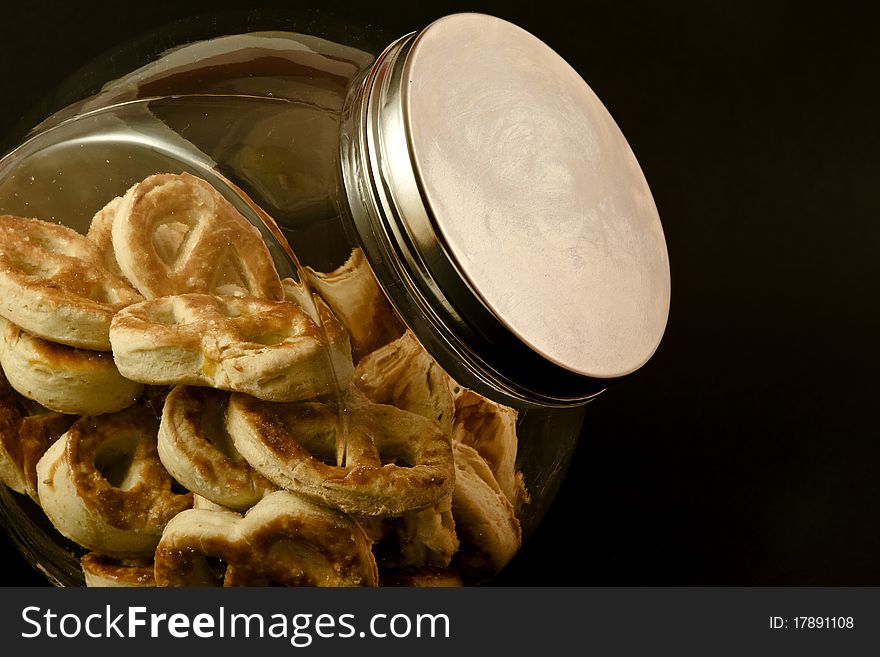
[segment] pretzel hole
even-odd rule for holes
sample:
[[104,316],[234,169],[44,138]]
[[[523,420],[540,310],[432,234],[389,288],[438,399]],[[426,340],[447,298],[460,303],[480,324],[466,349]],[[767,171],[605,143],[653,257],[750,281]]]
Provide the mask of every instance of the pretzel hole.
[[122,434],[105,441],[97,450],[95,460],[95,467],[98,471],[112,486],[122,489],[130,489],[136,482],[132,476],[135,456],[139,439],[138,434]]
[[52,254],[66,254],[69,244],[65,241],[54,239],[49,235],[28,235],[23,238],[23,241],[35,246]]
[[171,493],[178,495],[185,495],[191,492],[187,488],[180,484],[177,480],[172,478],[170,488]]
[[201,414],[200,425],[204,433],[204,437],[217,449],[225,456],[230,459],[237,460],[241,458],[239,454],[233,445],[232,439],[225,427],[225,412],[226,404],[219,404],[216,406],[209,403]]
[[251,292],[241,261],[236,254],[227,252],[220,265],[215,269],[212,282],[210,287],[218,294],[241,295]]
[[50,265],[51,263],[36,259],[31,259],[15,258],[13,261],[14,265],[22,272],[27,275],[46,279],[51,278],[57,273],[59,267]]
[[182,249],[187,236],[190,232],[191,228],[189,224],[178,221],[169,221],[155,227],[152,240],[155,251],[160,260],[171,270],[176,269],[178,264],[181,259]]
[[399,445],[393,446],[386,446],[381,450],[379,455],[382,465],[392,465],[410,468],[415,467],[417,460],[415,455],[411,450]]
[[99,283],[90,288],[87,298],[100,303],[111,304],[116,304],[119,300],[118,296],[114,291]]
[[154,308],[150,314],[149,319],[151,323],[170,326],[178,324],[177,315],[173,304],[165,304]]
[[208,581],[212,582],[218,586],[222,586],[225,578],[228,567],[227,562],[219,557],[207,555],[204,558],[204,576]]
[[185,546],[180,549],[174,549],[172,561],[176,564],[174,570],[185,574],[186,585],[192,587],[222,587],[228,571],[228,564],[224,559],[208,554],[203,553],[200,549],[189,546]]
[[338,466],[337,455],[336,431],[331,431],[311,435],[306,437],[304,436],[298,438],[300,445],[314,458],[327,465],[334,466]]

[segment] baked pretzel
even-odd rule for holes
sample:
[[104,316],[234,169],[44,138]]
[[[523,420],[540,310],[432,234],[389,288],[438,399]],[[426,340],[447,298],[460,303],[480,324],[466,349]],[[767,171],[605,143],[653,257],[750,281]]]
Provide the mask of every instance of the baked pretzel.
[[272,401],[289,401],[309,398],[347,386],[353,372],[347,335],[323,302],[317,305],[322,324],[318,326],[298,304],[285,301],[273,301],[256,297],[216,296],[201,294],[184,294],[145,301],[128,307],[118,313],[110,327],[114,358],[121,373],[130,379],[153,384],[189,384],[242,392]]
[[12,387],[24,396],[37,402],[48,409],[63,413],[79,415],[95,415],[119,411],[134,403],[143,390],[143,385],[125,378],[119,372],[110,353],[82,349],[54,343],[29,334],[10,322],[0,318],[0,361]]
[[224,418],[229,396],[228,392],[208,388],[191,386],[176,386],[166,398],[158,432],[158,453],[163,464],[171,475],[188,490],[221,506],[236,510],[244,510],[254,505],[268,492],[275,490],[274,486],[250,466],[236,450],[225,428]]
[[65,226],[36,219],[2,215],[0,219],[0,315],[34,335],[58,343],[94,350],[110,350],[109,327],[114,314],[125,306],[142,299],[127,281],[108,270],[97,247],[84,236]]
[[455,557],[455,564],[466,580],[472,583],[478,583],[494,576],[506,565],[519,549],[522,539],[521,527],[511,504],[498,485],[488,465],[475,449],[461,442],[454,442],[453,446],[456,472],[455,487],[452,498],[452,510],[461,547]]
[[[36,464],[51,444],[66,431],[77,418],[73,416],[49,412],[35,404],[28,404],[19,398],[0,369],[0,481],[16,492],[27,495],[38,502]],[[34,407],[29,410],[26,406]]]
[[278,300],[283,298],[279,277],[270,254],[259,230],[243,216],[209,183],[188,173],[152,175],[131,187],[121,199],[112,224],[112,241],[114,254],[121,270],[146,298],[193,292],[258,296]]
[[279,487],[295,491],[324,504],[361,516],[396,516],[434,506],[448,496],[455,482],[449,438],[431,421],[393,406],[359,402],[344,410],[335,405],[316,402],[270,404],[245,395],[232,394],[227,412],[227,427],[237,449],[254,468]]
[[518,442],[516,425],[518,416],[518,410],[494,402],[473,391],[458,386],[455,391],[455,411],[452,438],[454,442],[461,442],[475,449],[488,464],[500,488],[516,510],[529,501],[529,495],[525,485],[522,473],[517,470],[516,465]]
[[401,337],[367,355],[359,361],[355,369],[354,378],[355,385],[373,402],[393,405],[435,421],[446,434],[450,433],[453,425],[454,405],[450,378],[420,344],[411,331],[407,330]]
[[352,352],[356,363],[360,358],[400,336],[405,328],[398,318],[380,287],[361,249],[355,248],[346,262],[334,271],[326,273],[305,267],[306,280],[324,299],[336,314],[351,336]]
[[181,513],[168,523],[155,553],[154,572],[157,586],[255,586],[273,584],[293,586],[377,586],[378,574],[369,539],[355,521],[341,513],[318,505],[288,491],[277,491],[267,495],[243,516],[227,511],[192,509]]
[[94,552],[88,552],[79,559],[87,587],[155,587],[154,571],[152,557],[133,557],[127,558],[110,556]]
[[39,498],[46,514],[60,533],[83,547],[113,556],[145,555],[153,551],[167,522],[178,513],[192,506],[192,493],[178,494],[172,488],[173,480],[160,462],[156,447],[157,418],[141,403],[118,413],[80,418],[51,446],[37,464]]

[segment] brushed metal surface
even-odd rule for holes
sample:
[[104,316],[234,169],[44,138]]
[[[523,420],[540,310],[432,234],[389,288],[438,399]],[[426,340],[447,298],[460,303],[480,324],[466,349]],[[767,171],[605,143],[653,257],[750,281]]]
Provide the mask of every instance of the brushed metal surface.
[[[665,239],[655,203],[638,162],[617,124],[584,80],[559,55],[533,35],[504,20],[480,14],[457,14],[438,20],[418,35],[406,59],[401,95],[411,162],[440,247],[488,310],[535,353],[573,373],[601,379],[621,377],[641,367],[655,351],[665,330],[670,300],[670,275]],[[414,235],[426,232],[424,222],[409,227]]]

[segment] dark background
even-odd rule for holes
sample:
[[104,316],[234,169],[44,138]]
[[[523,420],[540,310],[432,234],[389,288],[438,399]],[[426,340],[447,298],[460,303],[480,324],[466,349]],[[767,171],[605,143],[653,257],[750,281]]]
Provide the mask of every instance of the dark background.
[[[552,2],[319,3],[179,0],[173,3],[39,2],[4,3],[0,18],[0,139],[5,147],[64,98],[57,86],[87,61],[176,19],[249,7],[263,17],[281,9],[320,24],[322,15],[383,30],[390,40],[454,11],[486,11],[516,23],[548,42],[581,73],[621,126],[641,164],[658,205],[669,248],[673,286],[671,314],[664,342],[648,365],[592,403],[570,473],[543,524],[499,580],[498,584],[652,586],[715,585],[880,585],[880,435],[877,416],[880,255],[880,89],[876,18],[839,2],[812,6],[791,2],[668,2],[585,1],[576,6]],[[42,584],[41,578],[6,543],[1,584]]]

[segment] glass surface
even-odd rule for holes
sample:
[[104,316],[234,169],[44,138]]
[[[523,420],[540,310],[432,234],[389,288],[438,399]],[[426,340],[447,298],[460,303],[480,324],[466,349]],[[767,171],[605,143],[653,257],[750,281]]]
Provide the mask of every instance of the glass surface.
[[[189,172],[208,181],[262,232],[280,276],[306,284],[305,266],[326,273],[343,264],[357,245],[346,226],[348,213],[339,173],[339,126],[349,84],[373,59],[366,53],[304,35],[274,34],[251,38],[236,36],[197,45],[198,58],[183,49],[171,53],[172,65],[142,69],[105,87],[101,94],[62,111],[44,122],[25,143],[0,160],[0,213],[59,222],[85,234],[96,211],[150,174]],[[550,505],[567,470],[583,422],[585,407],[565,409],[520,409],[517,422],[518,460],[530,498],[518,514],[526,541]],[[62,538],[32,500],[0,486],[0,513],[7,532],[29,560],[55,585],[82,585],[83,579],[78,560],[85,550]]]

